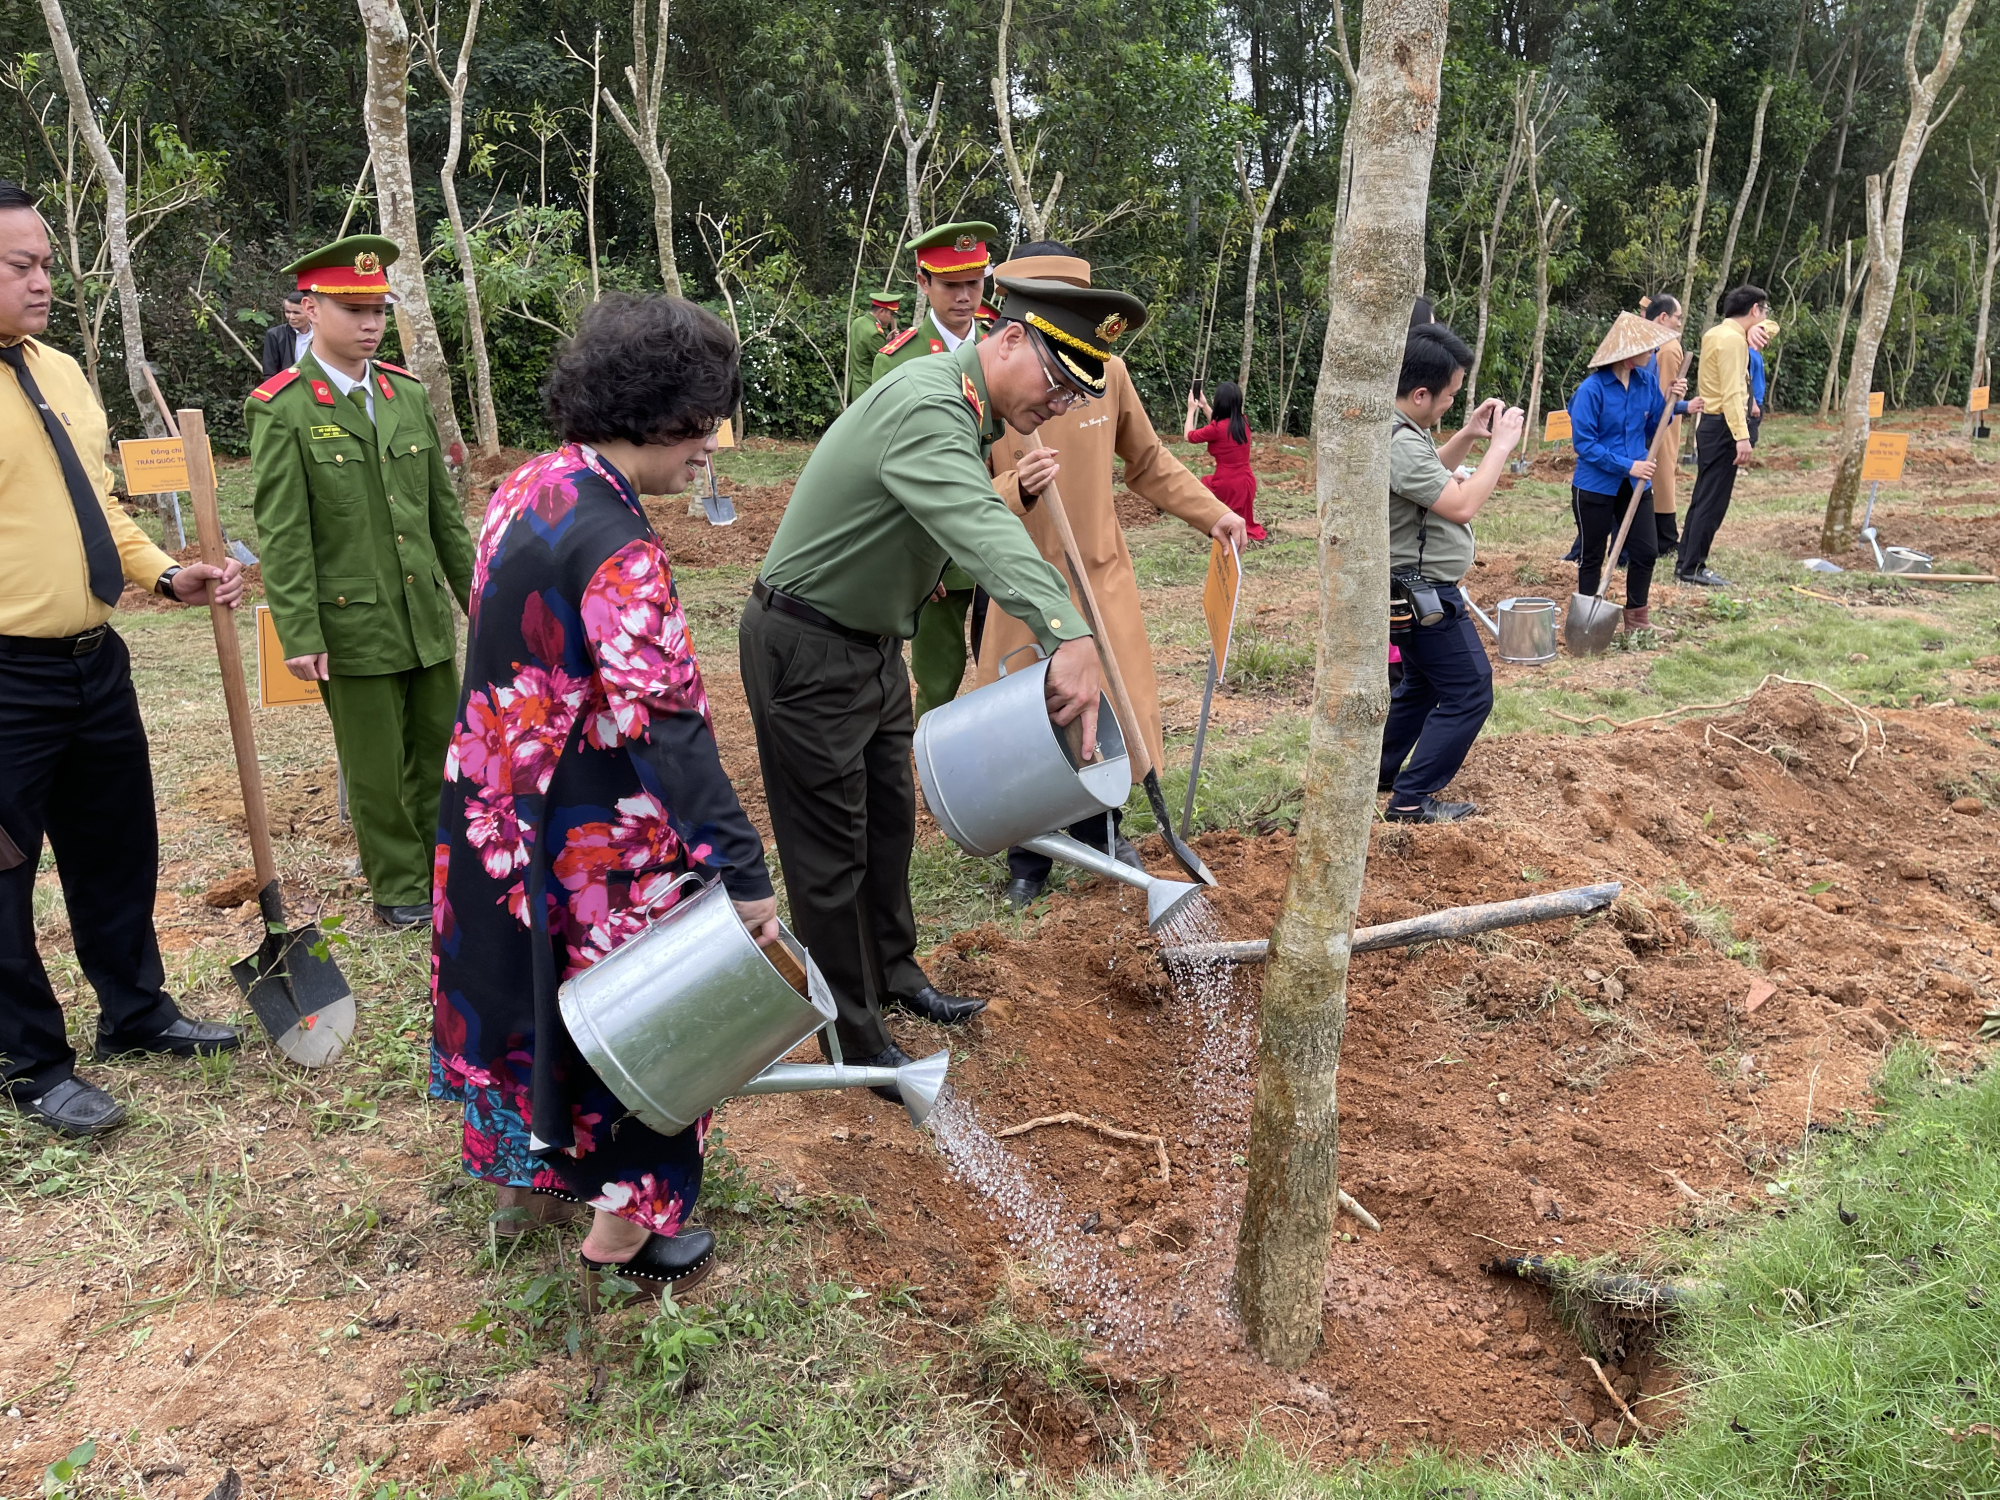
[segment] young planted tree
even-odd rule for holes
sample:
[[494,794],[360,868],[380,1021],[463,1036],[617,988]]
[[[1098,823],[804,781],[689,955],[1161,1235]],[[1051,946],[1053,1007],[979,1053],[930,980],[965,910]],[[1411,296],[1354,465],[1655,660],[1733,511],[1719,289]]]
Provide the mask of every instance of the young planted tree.
[[1763,147],[1767,111],[1776,87],[1767,83],[1762,90],[1755,114],[1748,166],[1733,209],[1709,302],[1709,307],[1718,307],[1728,282],[1739,233],[1746,209],[1757,180]]
[[1247,394],[1254,335],[1258,274],[1264,238],[1270,215],[1277,202],[1303,125],[1301,120],[1295,124],[1286,142],[1277,171],[1260,208],[1248,178],[1243,149],[1239,143],[1235,155],[1235,168],[1247,215],[1253,220],[1245,283],[1243,336],[1237,385]]
[[1542,137],[1536,121],[1531,117],[1526,154],[1527,170],[1536,231],[1535,287],[1536,315],[1530,358],[1530,390],[1521,451],[1524,457],[1533,453],[1540,441],[1541,402],[1545,372],[1546,342],[1551,288],[1550,264],[1554,247],[1560,240],[1574,212],[1552,193],[1545,206],[1539,183],[1539,167],[1543,149]]
[[1315,403],[1319,530],[1320,626],[1308,755],[1295,859],[1273,936],[1262,992],[1246,1196],[1233,1283],[1249,1343],[1264,1357],[1287,1369],[1301,1365],[1319,1341],[1324,1274],[1337,1212],[1337,1079],[1350,942],[1361,888],[1387,702],[1388,478],[1394,395],[1413,298],[1421,285],[1431,167],[1437,136],[1447,0],[1366,0],[1360,32],[1358,86],[1347,128],[1353,162],[1345,210],[1334,232],[1327,327]]
[[633,63],[624,70],[626,82],[632,96],[633,114],[629,115],[608,89],[602,90],[602,100],[648,170],[654,203],[654,221],[663,289],[671,296],[682,296],[673,232],[673,182],[667,167],[670,146],[663,133],[662,106],[669,51],[670,0],[659,0],[656,26],[649,45],[645,0],[634,0],[632,15]]
[[442,2],[420,36],[431,72],[447,92],[449,103],[449,139],[440,171],[440,182],[461,275],[466,307],[467,339],[474,357],[474,423],[482,454],[493,459],[500,451],[490,365],[475,262],[456,191],[456,172],[464,137],[464,106],[470,63],[482,0],[470,0],[454,73],[448,79],[441,65]]
[[1911,107],[1886,178],[1873,174],[1866,179],[1868,266],[1848,375],[1833,478],[1822,528],[1821,546],[1830,556],[1852,545],[1854,505],[1861,486],[1861,471],[1869,430],[1867,404],[1875,363],[1898,285],[1911,183],[1930,135],[1952,105],[1939,101],[1963,50],[1963,34],[1974,0],[1957,0],[1945,20],[1937,59],[1929,74],[1920,73],[1916,59],[1928,0],[1916,0],[1902,61]]
[[1853,261],[1853,241],[1844,242],[1842,249],[1842,292],[1834,335],[1829,344],[1829,354],[1817,413],[1820,420],[1825,420],[1839,397],[1839,365],[1846,348],[1846,334],[1855,299],[1867,275],[1865,262],[1858,276]]
[[405,356],[423,383],[448,460],[455,468],[465,463],[465,448],[453,401],[451,373],[430,307],[423,270],[423,242],[417,218],[407,128],[411,35],[397,0],[358,0],[366,41],[366,78],[363,119],[372,155],[381,232],[396,243],[402,252],[387,272],[396,300],[395,317]]
[[[1990,181],[1977,167],[1975,161],[1972,173],[1973,182],[1979,194],[1984,217],[1986,238],[1984,264],[1980,289],[1970,387],[1989,385],[1988,352],[1990,315],[1996,264],[2000,264],[2000,168],[1996,168]],[[1967,428],[1968,436],[1976,432],[1981,414],[1971,411],[1968,392]]]
[[[1718,101],[1712,97],[1705,101],[1707,113],[1707,131],[1705,143],[1699,162],[1696,197],[1690,224],[1684,281],[1680,299],[1688,317],[1695,318],[1696,311],[1692,299],[1706,208],[1718,115]],[[1703,327],[1717,309],[1712,305],[1700,311],[1700,317],[1695,319],[1695,328]]]
[[[69,101],[72,123],[82,138],[104,193],[104,245],[118,299],[127,386],[150,437],[165,436],[167,429],[163,415],[155,406],[146,384],[147,359],[139,297],[134,272],[126,175],[106,140],[96,112],[96,100],[85,83],[59,0],[41,0],[41,6]],[[82,265],[71,265],[72,274],[80,279],[85,274]]]
[[944,88],[942,80],[937,83],[922,132],[912,133],[893,44],[886,36],[883,41],[884,58],[894,108],[897,132],[903,143],[906,186],[905,217],[890,264],[892,275],[900,260],[903,246],[923,230],[926,215],[923,206],[923,191],[925,182],[924,151],[936,133]]
[[1512,194],[1524,166],[1536,78],[1532,73],[1516,80],[1513,99],[1513,125],[1508,154],[1500,172],[1491,224],[1479,239],[1481,262],[1472,368],[1468,371],[1464,389],[1464,409],[1471,410],[1477,405],[1477,390],[1490,323],[1491,291],[1498,246]]

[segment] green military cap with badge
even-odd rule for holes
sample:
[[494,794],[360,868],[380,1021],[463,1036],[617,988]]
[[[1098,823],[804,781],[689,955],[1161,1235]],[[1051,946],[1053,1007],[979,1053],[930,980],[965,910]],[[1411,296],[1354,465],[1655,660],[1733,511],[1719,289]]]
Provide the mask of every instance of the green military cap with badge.
[[933,275],[960,275],[974,271],[986,271],[992,263],[988,241],[997,239],[999,231],[995,225],[982,221],[965,221],[937,226],[913,240],[911,246],[919,269]]
[[1106,391],[1105,362],[1114,357],[1116,343],[1126,334],[1143,328],[1149,315],[1142,301],[1124,292],[1044,278],[998,277],[995,285],[1005,298],[1000,310],[1000,318],[1020,323],[1038,333],[1068,381],[1089,395],[1100,396]]
[[321,295],[357,298],[381,297],[391,306],[395,301],[385,270],[401,256],[397,243],[378,234],[349,235],[306,255],[283,268],[283,274],[295,275],[298,291]]
[[900,308],[902,294],[886,288],[869,293],[869,301],[871,306],[877,309],[894,311]]

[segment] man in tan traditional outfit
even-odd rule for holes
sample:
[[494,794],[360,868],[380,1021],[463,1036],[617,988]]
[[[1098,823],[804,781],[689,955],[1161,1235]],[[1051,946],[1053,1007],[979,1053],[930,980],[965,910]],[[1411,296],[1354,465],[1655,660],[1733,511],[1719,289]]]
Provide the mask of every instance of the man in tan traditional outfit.
[[[988,456],[999,494],[1019,514],[1042,556],[1068,577],[1059,536],[1039,499],[1039,488],[1060,459],[1059,492],[1102,615],[1102,639],[1118,660],[1154,764],[1164,764],[1157,684],[1133,566],[1113,500],[1113,455],[1123,459],[1125,486],[1157,509],[1174,515],[1208,536],[1227,539],[1240,550],[1246,542],[1244,522],[1221,503],[1161,444],[1122,360],[1105,360],[1105,393],[1049,421],[1039,430],[1045,448],[1038,454],[1021,433],[1009,426]],[[996,269],[996,277],[1056,280],[1089,287],[1090,265],[1059,243],[1044,241],[1018,247],[1012,260]],[[1006,655],[1035,642],[1031,632],[1011,616],[994,610],[974,624],[975,688],[993,682]],[[1009,900],[1018,910],[1041,896],[1052,864],[1047,858],[1017,847],[1009,851]],[[1105,820],[1092,819],[1069,830],[1072,835],[1137,867],[1138,853],[1119,835],[1107,846]]]
[[[1652,505],[1660,555],[1665,555],[1678,548],[1677,501],[1677,474],[1682,435],[1681,417],[1670,413],[1661,421],[1649,454],[1656,467],[1652,479]],[[1669,390],[1683,376],[1688,358],[1680,338],[1685,314],[1677,297],[1663,294],[1641,302],[1641,313],[1647,320],[1659,323],[1673,332],[1674,338],[1657,349],[1655,369],[1660,390]]]

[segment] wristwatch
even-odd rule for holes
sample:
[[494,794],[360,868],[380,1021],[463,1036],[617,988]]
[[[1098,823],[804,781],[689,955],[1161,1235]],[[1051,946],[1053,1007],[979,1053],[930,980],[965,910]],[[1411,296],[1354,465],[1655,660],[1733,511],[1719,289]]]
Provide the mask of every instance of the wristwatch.
[[174,579],[182,570],[181,565],[174,565],[165,570],[155,582],[154,591],[167,599],[179,602],[172,585]]

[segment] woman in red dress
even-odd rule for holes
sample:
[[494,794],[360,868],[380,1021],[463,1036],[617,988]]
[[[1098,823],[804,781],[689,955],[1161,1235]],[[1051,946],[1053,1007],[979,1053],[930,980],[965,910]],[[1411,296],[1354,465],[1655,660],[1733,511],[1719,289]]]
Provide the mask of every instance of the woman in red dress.
[[[1243,410],[1242,391],[1236,382],[1223,382],[1217,387],[1214,408],[1193,392],[1189,396],[1185,435],[1186,442],[1206,445],[1217,467],[1200,481],[1220,500],[1245,521],[1250,541],[1263,541],[1267,533],[1254,519],[1253,508],[1258,484],[1250,465],[1249,431]],[[1209,421],[1199,428],[1193,426],[1197,408]]]

